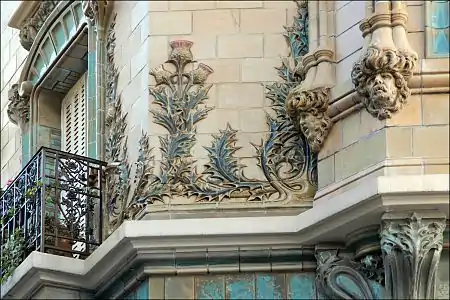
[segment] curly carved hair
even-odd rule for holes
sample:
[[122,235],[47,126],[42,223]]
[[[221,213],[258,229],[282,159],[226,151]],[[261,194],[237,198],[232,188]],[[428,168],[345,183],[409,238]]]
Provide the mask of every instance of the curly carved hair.
[[[363,98],[363,103],[371,114],[381,119],[389,118],[391,114],[399,110],[406,101],[410,94],[410,91],[407,85],[407,81],[411,76],[417,60],[417,56],[402,50],[385,49],[375,46],[370,46],[364,56],[354,64],[351,74],[352,81],[355,86],[356,90]],[[398,89],[395,101],[391,103],[387,101],[383,102],[384,107],[380,107],[380,103],[374,103],[374,99],[370,99],[370,93],[368,89],[369,83],[376,75],[386,73],[391,74],[394,79],[395,85]]]

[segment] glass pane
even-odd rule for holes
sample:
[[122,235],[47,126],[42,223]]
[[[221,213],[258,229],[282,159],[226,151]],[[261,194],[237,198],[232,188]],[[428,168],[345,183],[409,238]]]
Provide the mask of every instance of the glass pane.
[[165,299],[194,299],[194,276],[178,276],[176,277],[167,277],[165,280]]
[[58,52],[62,49],[67,40],[62,26],[61,23],[57,23],[59,24],[56,24],[52,31],[52,36],[54,43],[55,41],[55,46]]
[[76,30],[74,20],[71,11],[70,11],[63,17],[63,21],[66,27],[69,34],[69,36],[73,36],[75,34]]

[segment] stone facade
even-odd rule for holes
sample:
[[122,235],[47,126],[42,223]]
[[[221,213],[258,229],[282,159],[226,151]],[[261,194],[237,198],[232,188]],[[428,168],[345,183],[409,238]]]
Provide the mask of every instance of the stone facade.
[[[2,247],[10,250],[2,270],[2,298],[120,298],[141,299],[210,298],[431,299],[448,297],[448,262],[449,102],[448,3],[432,1],[301,1],[146,1],[2,2],[1,159],[2,213]],[[21,240],[21,212],[8,206],[23,198],[46,203],[50,190],[65,218],[69,218],[64,202],[74,190],[89,196],[71,196],[80,203],[88,198],[101,199],[101,204],[80,204],[79,216],[86,233],[79,234],[64,255],[56,240],[53,252],[46,251],[46,237],[37,252],[23,251],[16,257],[10,237]],[[37,164],[39,156],[32,157],[43,146],[59,153],[71,139],[61,105],[69,92],[82,79],[84,107],[75,118],[84,150],[77,159],[90,158],[72,186],[51,182],[70,178],[71,165],[62,176],[58,171],[64,163],[57,153],[55,163]],[[20,183],[33,164],[43,166],[37,173],[55,172],[36,183]],[[75,244],[84,242],[86,250],[74,252]],[[63,230],[75,232],[72,225]]]

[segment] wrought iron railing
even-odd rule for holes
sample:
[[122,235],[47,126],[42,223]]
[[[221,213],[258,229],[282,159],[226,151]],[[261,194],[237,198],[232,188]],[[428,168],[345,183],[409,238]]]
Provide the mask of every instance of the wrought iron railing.
[[102,169],[106,164],[100,161],[48,148],[42,147],[0,196],[1,228],[1,275],[2,281],[7,278],[16,267],[33,251],[38,251],[58,255],[84,259],[96,249],[102,241]]

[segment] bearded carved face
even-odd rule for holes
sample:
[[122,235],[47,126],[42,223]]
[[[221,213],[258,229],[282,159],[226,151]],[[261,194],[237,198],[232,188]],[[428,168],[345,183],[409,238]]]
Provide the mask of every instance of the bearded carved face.
[[370,77],[367,81],[366,90],[366,94],[365,105],[369,112],[380,119],[390,118],[392,113],[394,113],[400,109],[401,104],[403,101],[399,93],[399,90],[396,84],[394,76],[388,72],[382,72]]
[[389,73],[380,73],[371,78],[368,83],[367,88],[370,99],[375,102],[390,103],[390,104],[394,103],[397,96],[397,88],[395,84],[395,80],[393,76]]

